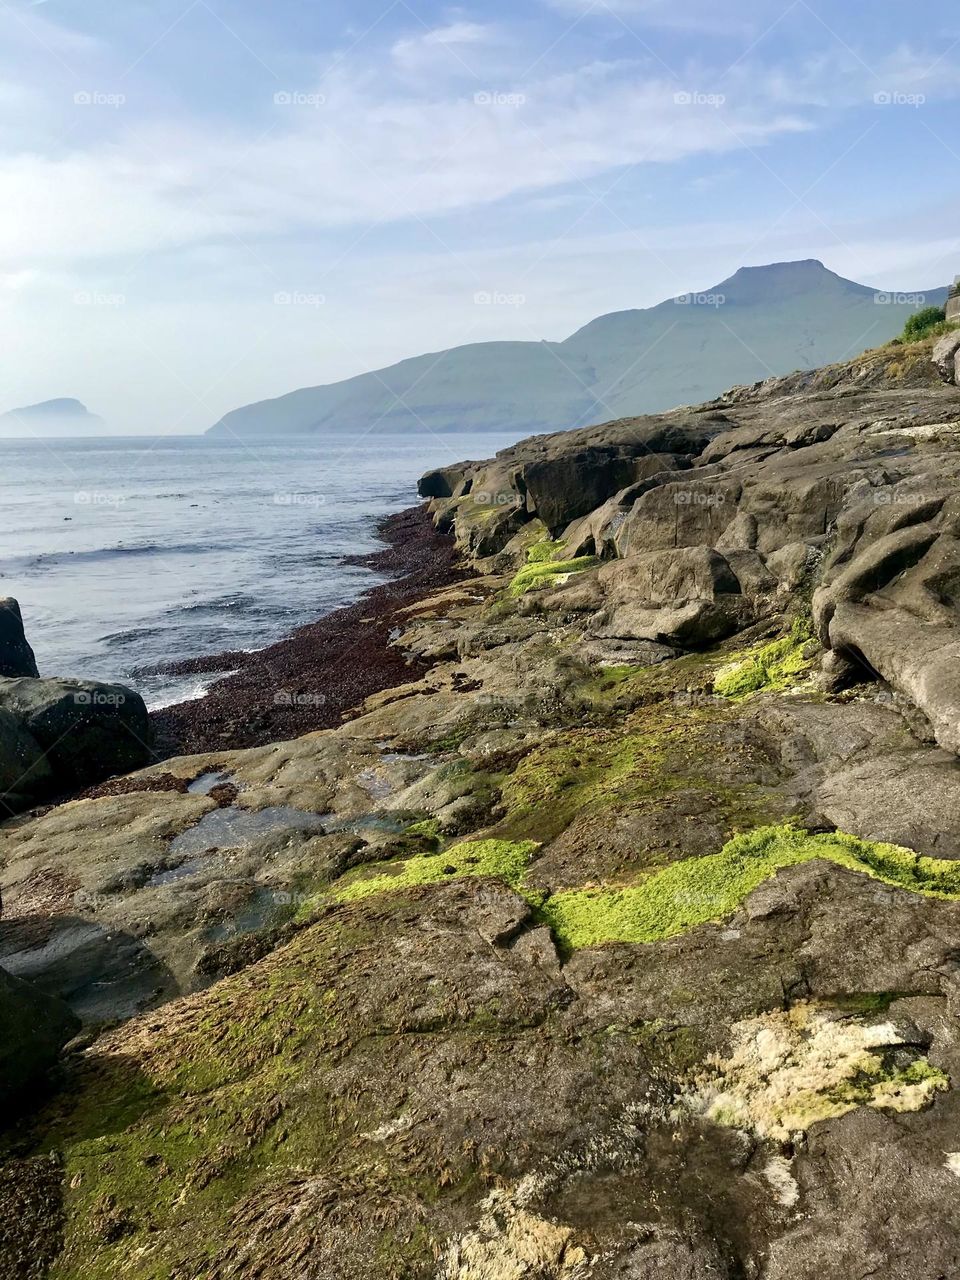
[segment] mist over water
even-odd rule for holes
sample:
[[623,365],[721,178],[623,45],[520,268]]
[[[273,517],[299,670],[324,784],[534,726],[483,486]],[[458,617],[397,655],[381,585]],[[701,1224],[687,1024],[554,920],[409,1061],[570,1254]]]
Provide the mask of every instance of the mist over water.
[[202,437],[0,441],[0,500],[6,533],[0,545],[0,594],[17,597],[42,675],[68,675],[120,681],[136,687],[153,707],[199,694],[210,677],[150,674],[155,665],[221,651],[260,648],[281,638],[295,628],[353,600],[381,579],[366,569],[341,563],[344,557],[377,550],[376,521],[416,502],[416,480],[424,470],[466,458],[490,456],[514,437],[466,434],[447,437],[377,437],[226,443]]

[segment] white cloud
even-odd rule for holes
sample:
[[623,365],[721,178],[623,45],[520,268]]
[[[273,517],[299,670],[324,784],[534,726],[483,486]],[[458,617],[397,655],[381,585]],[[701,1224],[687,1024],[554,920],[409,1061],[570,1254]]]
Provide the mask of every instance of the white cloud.
[[806,127],[799,117],[751,101],[725,110],[676,105],[674,84],[625,74],[622,68],[594,66],[576,75],[552,77],[524,87],[522,102],[465,96],[428,100],[399,91],[381,94],[374,78],[342,73],[326,80],[323,106],[278,105],[271,132],[252,144],[245,136],[188,128],[126,126],[120,110],[116,136],[66,156],[18,155],[0,167],[0,265],[144,252],[216,236],[249,239],[293,230],[430,217],[589,180],[620,166],[669,162],[693,155],[736,151]]
[[494,44],[498,41],[500,33],[495,26],[466,21],[459,21],[396,41],[391,51],[394,62],[403,72],[422,71],[442,60],[453,64],[453,68],[461,73],[468,68],[466,50],[471,47]]

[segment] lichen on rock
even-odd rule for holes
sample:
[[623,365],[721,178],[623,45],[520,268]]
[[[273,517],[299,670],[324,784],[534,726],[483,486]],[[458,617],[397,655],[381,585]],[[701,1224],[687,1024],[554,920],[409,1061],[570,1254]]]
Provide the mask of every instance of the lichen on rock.
[[573,1242],[574,1233],[572,1228],[537,1215],[528,1208],[523,1182],[518,1188],[492,1191],[482,1205],[480,1217],[476,1227],[447,1245],[436,1280],[522,1280],[535,1275],[540,1280],[587,1280],[592,1269],[591,1260],[585,1250]]
[[783,1142],[794,1140],[817,1122],[841,1116],[859,1106],[903,1112],[919,1111],[950,1086],[948,1077],[907,1045],[900,1031],[891,1022],[873,1023],[804,1001],[787,1010],[768,1013],[736,1024],[731,1030],[732,1046],[728,1057],[716,1057],[683,1102],[716,1123],[746,1129],[757,1136]]

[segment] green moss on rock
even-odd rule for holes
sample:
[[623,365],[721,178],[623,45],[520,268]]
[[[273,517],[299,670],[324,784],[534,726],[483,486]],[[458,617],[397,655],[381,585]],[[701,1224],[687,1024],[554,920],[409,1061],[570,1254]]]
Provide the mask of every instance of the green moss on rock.
[[419,838],[432,843],[440,843],[442,836],[439,821],[435,818],[429,818],[409,825],[405,830],[404,835]]
[[543,539],[530,546],[527,550],[527,563],[532,564],[538,564],[548,562],[561,561],[565,543],[555,540]]
[[545,560],[528,562],[515,576],[508,587],[508,595],[517,598],[532,590],[536,590],[557,584],[571,575],[594,567],[599,561],[591,555],[564,561]]
[[714,691],[721,696],[737,701],[762,690],[771,691],[783,690],[797,684],[810,667],[810,662],[804,656],[804,647],[813,638],[809,618],[803,616],[795,619],[787,635],[742,656],[720,669],[714,679]]
[[460,843],[439,854],[422,855],[389,864],[386,873],[370,876],[363,871],[347,875],[332,889],[339,902],[352,902],[379,894],[423,885],[443,883],[453,879],[468,877],[497,877],[515,888],[521,884],[531,856],[538,846],[534,841],[515,842],[495,839]]
[[863,840],[843,833],[812,834],[787,826],[769,826],[735,837],[718,854],[671,864],[638,884],[617,888],[595,888],[558,893],[547,899],[541,911],[562,945],[570,950],[610,942],[647,943],[674,936],[702,924],[721,920],[734,912],[749,894],[783,868],[820,858],[900,888],[940,898],[960,899],[960,862],[928,858],[899,846]]

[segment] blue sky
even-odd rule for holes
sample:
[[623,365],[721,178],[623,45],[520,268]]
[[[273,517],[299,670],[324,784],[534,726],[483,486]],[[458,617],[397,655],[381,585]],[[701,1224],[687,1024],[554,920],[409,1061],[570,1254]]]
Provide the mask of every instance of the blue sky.
[[407,0],[316,4],[302,0],[0,1],[0,307],[4,349],[0,410],[56,396],[77,396],[122,431],[199,431],[238,404],[360,372],[423,351],[492,338],[562,338],[595,315],[710,286],[743,265],[810,256],[863,283],[912,290],[944,283],[959,271],[960,23],[955,4],[808,0],[548,0],[456,6]]

